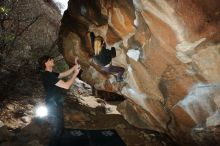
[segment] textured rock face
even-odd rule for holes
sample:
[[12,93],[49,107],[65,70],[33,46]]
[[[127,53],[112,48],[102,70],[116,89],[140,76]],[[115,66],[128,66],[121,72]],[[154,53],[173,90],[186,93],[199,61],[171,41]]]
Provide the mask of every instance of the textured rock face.
[[5,32],[7,33],[7,31],[13,34],[16,38],[13,43],[12,43],[6,47],[2,47],[2,44],[0,44],[1,49],[0,56],[0,80],[0,98],[17,92],[21,92],[23,94],[28,95],[32,94],[32,88],[34,85],[37,78],[36,70],[37,66],[37,61],[39,57],[45,54],[50,54],[55,56],[58,52],[55,44],[58,34],[60,25],[61,15],[54,5],[52,1],[48,0],[16,0],[8,1],[2,0],[1,5],[11,9],[7,15],[0,13],[1,29],[1,39]]
[[[70,0],[68,9],[65,13],[62,22],[60,34],[60,43],[64,57],[68,63],[74,62],[75,56],[79,56],[83,69],[82,78],[99,89],[107,91],[116,92],[123,95],[129,99],[118,108],[127,120],[134,125],[166,133],[178,142],[184,145],[199,142],[204,142],[204,140],[198,140],[199,135],[195,135],[196,127],[203,125],[203,129],[206,125],[209,127],[217,125],[219,118],[217,111],[219,107],[220,69],[220,48],[219,44],[220,38],[220,2],[216,0],[193,1],[189,0],[182,1],[170,0],[156,0],[152,1],[140,0],[128,0],[124,1],[106,0],[93,0],[89,1],[81,0]],[[109,48],[112,46],[116,46],[117,57],[113,59],[113,64],[121,66],[126,69],[126,78],[123,84],[112,82],[114,76],[105,74],[96,66],[90,62],[93,51],[89,43],[87,35],[87,31],[92,31],[97,35],[103,36]],[[218,141],[215,137],[214,141]]]

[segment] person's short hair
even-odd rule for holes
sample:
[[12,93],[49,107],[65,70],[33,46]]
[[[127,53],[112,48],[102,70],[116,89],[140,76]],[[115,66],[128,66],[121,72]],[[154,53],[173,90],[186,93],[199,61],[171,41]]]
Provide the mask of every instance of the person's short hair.
[[53,57],[48,55],[45,55],[41,57],[38,59],[38,61],[40,69],[45,70],[46,67],[45,64],[49,59],[53,59]]

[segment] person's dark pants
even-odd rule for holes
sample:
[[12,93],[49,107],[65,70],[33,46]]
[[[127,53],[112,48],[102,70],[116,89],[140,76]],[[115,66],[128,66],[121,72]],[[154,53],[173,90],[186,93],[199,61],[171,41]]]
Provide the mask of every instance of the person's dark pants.
[[49,146],[58,146],[59,144],[59,140],[61,136],[64,126],[63,109],[63,103],[55,100],[56,99],[50,98],[52,99],[46,100],[46,104],[48,109],[48,119],[52,129],[51,128],[52,132],[50,139]]
[[116,77],[117,81],[121,81],[123,78],[122,77],[125,70],[124,68],[116,66],[113,66],[112,64],[108,67],[102,67],[102,70],[109,73],[114,73],[112,74],[116,73],[117,75],[117,79]]

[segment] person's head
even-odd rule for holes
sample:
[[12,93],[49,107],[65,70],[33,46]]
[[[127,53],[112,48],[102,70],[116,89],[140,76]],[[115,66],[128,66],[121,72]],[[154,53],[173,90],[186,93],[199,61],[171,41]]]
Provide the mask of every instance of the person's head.
[[98,55],[102,49],[102,48],[104,44],[104,40],[101,36],[97,36],[96,38],[95,36],[94,43],[94,49],[95,55]]
[[45,56],[40,57],[38,60],[39,65],[42,70],[44,70],[48,67],[53,67],[54,66],[54,62],[53,57],[48,55],[43,55]]

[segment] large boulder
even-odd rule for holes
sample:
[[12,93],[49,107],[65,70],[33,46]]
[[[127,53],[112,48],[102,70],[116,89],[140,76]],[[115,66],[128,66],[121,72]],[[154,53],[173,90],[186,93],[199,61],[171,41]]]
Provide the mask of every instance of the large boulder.
[[31,1],[27,0],[14,0],[10,1],[0,1],[1,8],[9,9],[10,11],[6,13],[0,13],[1,21],[0,35],[1,35],[0,42],[1,40],[0,46],[1,50],[0,55],[0,94],[2,98],[15,93],[19,93],[23,95],[31,95],[38,79],[37,70],[38,65],[37,62],[38,58],[43,55],[48,54],[55,56],[59,55],[58,54],[58,49],[56,46],[57,38],[59,30],[60,25],[61,15],[58,9],[54,3],[50,0],[35,0]]
[[[220,2],[216,0],[193,1],[189,0],[181,1],[156,0],[152,1],[140,0],[127,0],[123,1],[103,0],[93,0],[89,1],[81,0],[70,0],[68,9],[64,14],[60,31],[59,39],[61,50],[66,60],[69,64],[73,63],[76,56],[79,56],[79,61],[82,66],[82,79],[100,90],[111,92],[115,92],[129,98],[119,108],[123,116],[132,124],[139,127],[146,128],[159,131],[167,134],[182,145],[195,144],[196,139],[192,133],[193,129],[199,125],[205,125],[207,119],[216,113],[219,106],[218,98],[220,94],[218,91],[220,86],[219,70],[220,46],[220,32],[219,28],[220,24]],[[88,31],[92,31],[97,35],[101,35],[105,40],[108,48],[113,46],[116,47],[117,56],[113,60],[113,64],[126,68],[124,83],[118,83],[114,82],[114,76],[102,72],[96,65],[91,62],[91,58],[93,51],[89,42],[88,35]],[[218,116],[215,116],[215,121],[217,121]]]

